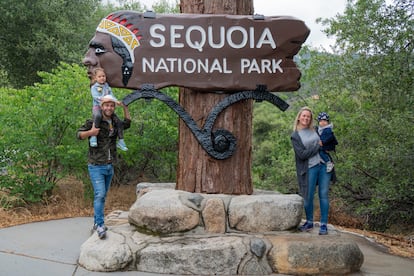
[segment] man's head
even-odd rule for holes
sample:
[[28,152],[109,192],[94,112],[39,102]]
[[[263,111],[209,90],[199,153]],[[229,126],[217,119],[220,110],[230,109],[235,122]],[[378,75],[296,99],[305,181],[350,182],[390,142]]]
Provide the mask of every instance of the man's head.
[[109,118],[113,115],[117,101],[117,99],[111,95],[105,95],[101,100],[101,108],[103,117]]
[[119,11],[111,14],[103,19],[97,28],[96,33],[89,45],[89,49],[87,52],[83,61],[84,65],[88,67],[88,75],[91,79],[93,69],[96,67],[101,67],[105,69],[108,81],[112,87],[126,87],[132,74],[135,58],[133,50],[139,46],[139,39],[141,38],[138,34],[137,22],[133,19],[137,16],[133,13],[128,11]]

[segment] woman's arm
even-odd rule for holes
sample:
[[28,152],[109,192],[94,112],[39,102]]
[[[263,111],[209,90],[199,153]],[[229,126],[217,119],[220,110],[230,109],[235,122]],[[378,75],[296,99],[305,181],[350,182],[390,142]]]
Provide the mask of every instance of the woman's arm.
[[320,147],[318,143],[307,148],[304,146],[302,142],[298,133],[294,132],[291,136],[291,140],[292,142],[293,148],[296,154],[301,160],[305,160],[313,156],[318,153]]

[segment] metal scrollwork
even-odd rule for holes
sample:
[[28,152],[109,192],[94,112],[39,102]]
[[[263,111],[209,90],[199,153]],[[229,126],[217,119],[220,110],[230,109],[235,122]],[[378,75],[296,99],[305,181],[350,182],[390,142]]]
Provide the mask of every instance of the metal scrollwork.
[[216,119],[221,112],[229,106],[242,100],[253,99],[257,101],[267,101],[277,106],[280,110],[285,111],[289,106],[287,103],[277,96],[266,91],[266,86],[260,85],[253,91],[243,91],[231,94],[216,105],[209,114],[202,129],[201,130],[191,116],[186,112],[184,108],[167,95],[156,90],[152,84],[144,84],[140,90],[136,90],[123,99],[123,103],[127,105],[139,99],[157,99],[163,102],[178,114],[179,116],[191,131],[199,143],[207,153],[215,159],[222,160],[231,157],[236,148],[237,140],[231,132],[225,129],[217,129],[213,131],[212,129]]

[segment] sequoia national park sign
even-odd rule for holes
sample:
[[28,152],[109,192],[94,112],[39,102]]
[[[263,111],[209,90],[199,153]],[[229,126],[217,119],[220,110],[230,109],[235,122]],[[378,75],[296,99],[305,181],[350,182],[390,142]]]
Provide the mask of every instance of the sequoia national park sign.
[[259,85],[265,85],[268,91],[294,91],[300,88],[300,73],[293,60],[309,34],[309,30],[303,21],[288,16],[273,16],[269,17],[244,15],[186,14],[156,15],[152,12],[142,13],[130,11],[118,11],[109,15],[101,21],[90,43],[84,62],[90,70],[97,64],[105,68],[109,84],[114,87],[136,89],[140,89],[143,84],[153,84],[156,89],[169,86],[177,86],[204,91],[231,91],[254,90]]

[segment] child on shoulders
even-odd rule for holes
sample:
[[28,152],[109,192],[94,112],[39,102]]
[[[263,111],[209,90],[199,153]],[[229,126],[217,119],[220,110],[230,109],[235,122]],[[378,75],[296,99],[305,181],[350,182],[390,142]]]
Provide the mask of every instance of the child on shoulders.
[[[98,128],[102,119],[101,108],[101,100],[104,96],[109,95],[113,96],[115,98],[113,94],[112,89],[106,81],[106,76],[105,72],[103,68],[96,68],[93,72],[93,77],[94,83],[91,87],[91,93],[93,100],[93,109],[92,107],[93,115],[93,119],[95,127]],[[128,149],[125,144],[123,130],[122,122],[114,113],[114,117],[117,121],[119,126],[117,130],[118,136],[119,139],[117,143],[117,147],[126,152]],[[90,136],[90,147],[97,147],[97,136]],[[117,105],[121,105],[121,102],[117,101]]]

